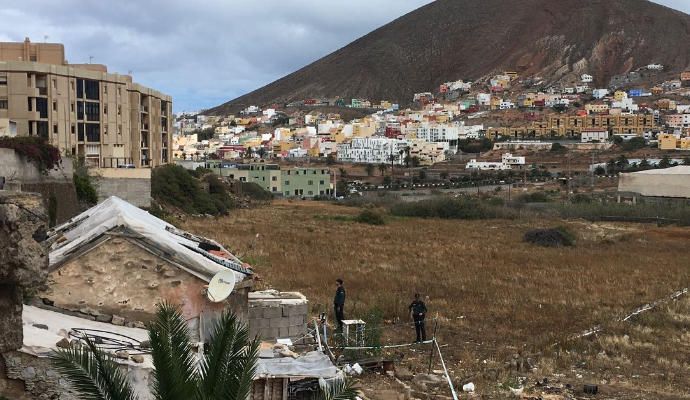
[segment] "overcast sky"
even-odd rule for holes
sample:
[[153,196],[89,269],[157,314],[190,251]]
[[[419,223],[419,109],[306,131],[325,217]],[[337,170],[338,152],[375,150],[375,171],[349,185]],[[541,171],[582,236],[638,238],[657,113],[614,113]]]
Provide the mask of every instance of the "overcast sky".
[[[65,43],[67,61],[74,63],[86,63],[92,55],[94,63],[107,64],[110,71],[124,73],[132,71],[135,81],[173,95],[175,111],[190,111],[217,105],[264,85],[341,47],[372,30],[429,2],[423,0],[118,0],[0,0],[0,41],[22,41],[27,35],[35,42],[47,41]],[[690,13],[690,0],[657,0],[662,4]]]

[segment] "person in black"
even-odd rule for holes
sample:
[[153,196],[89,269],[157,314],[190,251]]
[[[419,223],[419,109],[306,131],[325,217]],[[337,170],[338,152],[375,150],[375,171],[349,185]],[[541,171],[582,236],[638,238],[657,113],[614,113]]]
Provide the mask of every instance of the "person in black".
[[420,295],[418,292],[415,296],[415,300],[411,303],[409,307],[409,311],[413,319],[415,325],[416,335],[416,343],[426,341],[425,322],[425,317],[427,310],[426,306],[424,302],[420,300]]
[[341,332],[343,328],[342,321],[345,319],[344,314],[344,306],[346,294],[343,285],[343,279],[336,279],[337,287],[334,299],[334,305],[335,317],[338,323],[338,327]]

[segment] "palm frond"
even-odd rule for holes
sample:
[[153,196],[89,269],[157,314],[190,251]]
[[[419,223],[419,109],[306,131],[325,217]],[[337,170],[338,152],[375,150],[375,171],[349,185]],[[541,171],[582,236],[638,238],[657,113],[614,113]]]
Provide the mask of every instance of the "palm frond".
[[196,397],[198,381],[198,371],[194,354],[192,347],[187,324],[177,307],[167,302],[158,306],[156,318],[148,327],[154,367],[153,378],[153,392],[157,399],[164,400],[190,400]]
[[215,323],[211,337],[206,347],[206,352],[200,367],[202,379],[201,390],[205,399],[227,399],[231,400],[247,398],[251,389],[258,352],[259,340],[250,340],[248,327],[239,321],[230,311],[225,311]]
[[322,378],[319,381],[321,391],[318,400],[355,400],[358,395],[358,391],[354,385],[353,382],[344,378],[337,378],[327,381]]
[[99,349],[88,338],[84,337],[85,346],[74,345],[66,349],[57,349],[50,357],[55,369],[68,381],[82,400],[136,400],[137,396],[126,377],[112,357]]

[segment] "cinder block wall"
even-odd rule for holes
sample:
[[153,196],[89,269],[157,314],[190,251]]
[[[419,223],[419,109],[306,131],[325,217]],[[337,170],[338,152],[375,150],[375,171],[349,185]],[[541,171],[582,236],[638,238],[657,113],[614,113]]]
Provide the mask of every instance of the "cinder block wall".
[[308,303],[299,304],[281,303],[277,301],[250,301],[249,306],[248,313],[250,332],[252,336],[258,336],[263,340],[271,341],[280,338],[291,338],[293,341],[307,334],[308,312]]

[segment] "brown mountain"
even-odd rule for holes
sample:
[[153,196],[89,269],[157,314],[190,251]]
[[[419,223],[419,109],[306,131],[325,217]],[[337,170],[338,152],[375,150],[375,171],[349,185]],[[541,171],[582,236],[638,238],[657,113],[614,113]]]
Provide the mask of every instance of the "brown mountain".
[[281,103],[313,97],[355,97],[390,100],[408,103],[414,93],[433,89],[442,82],[460,79],[475,80],[497,71],[514,70],[525,76],[537,75],[551,82],[569,79],[580,73],[594,74],[597,85],[606,85],[611,77],[651,63],[665,64],[666,71],[679,72],[690,65],[690,15],[644,0],[438,0],[397,19],[317,61],[270,84],[208,111],[212,114],[232,112],[246,105]]

